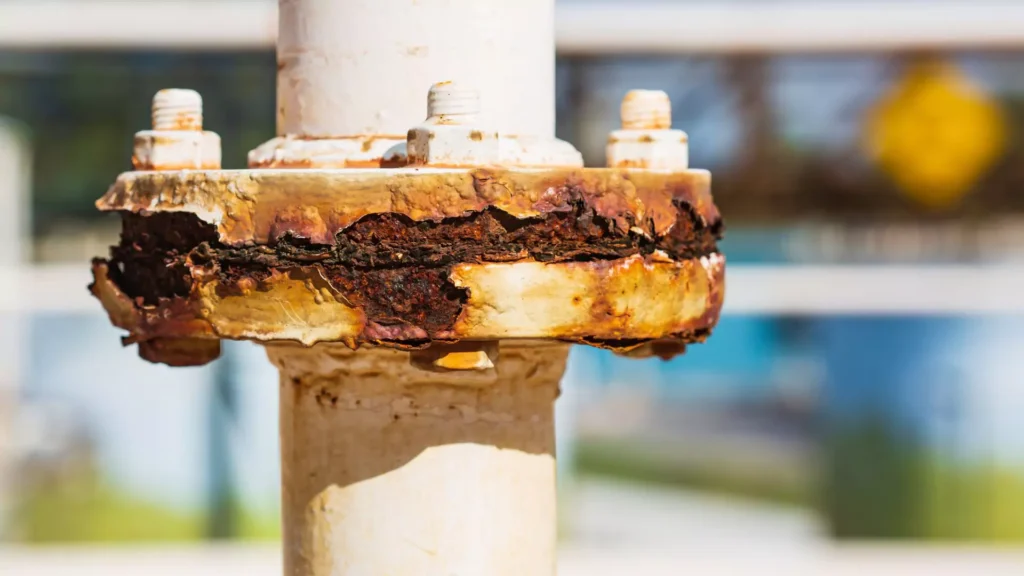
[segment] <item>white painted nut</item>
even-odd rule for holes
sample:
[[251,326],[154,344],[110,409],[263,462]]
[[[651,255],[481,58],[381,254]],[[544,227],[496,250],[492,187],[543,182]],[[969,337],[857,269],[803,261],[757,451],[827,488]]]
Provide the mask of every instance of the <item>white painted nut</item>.
[[476,124],[480,109],[479,94],[475,89],[449,81],[433,85],[428,94],[428,117],[423,123],[409,130],[407,138],[407,153],[409,164],[416,166],[476,166],[494,164],[499,160],[498,134],[493,130],[489,130]]
[[688,138],[685,132],[671,129],[671,102],[665,92],[653,90],[630,90],[623,99],[620,111],[621,115],[622,129],[610,133],[606,151],[607,166],[617,168],[632,168],[666,170],[684,170],[688,168]]
[[152,129],[135,133],[132,162],[136,170],[220,169],[221,165],[221,139],[216,133],[202,130],[202,99],[196,91],[183,89],[167,89],[159,91],[154,97],[152,108]]

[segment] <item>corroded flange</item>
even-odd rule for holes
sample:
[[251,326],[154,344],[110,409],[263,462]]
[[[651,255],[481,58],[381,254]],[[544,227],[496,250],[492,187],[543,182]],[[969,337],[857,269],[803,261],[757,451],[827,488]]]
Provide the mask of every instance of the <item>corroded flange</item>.
[[123,174],[96,206],[124,215],[122,243],[112,248],[111,259],[94,261],[92,291],[102,302],[114,324],[128,331],[145,358],[176,364],[202,363],[216,356],[217,339],[292,340],[308,345],[330,341],[418,349],[437,343],[518,338],[556,339],[628,350],[675,351],[706,336],[719,317],[724,287],[724,261],[716,248],[722,223],[710,195],[710,174],[699,169],[679,172],[610,169],[494,170],[405,168],[389,170],[271,170],[136,172]]

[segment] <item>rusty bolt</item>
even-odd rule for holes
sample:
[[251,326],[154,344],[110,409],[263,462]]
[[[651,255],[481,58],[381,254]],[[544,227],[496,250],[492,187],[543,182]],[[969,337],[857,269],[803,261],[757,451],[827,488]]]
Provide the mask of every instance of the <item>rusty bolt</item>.
[[630,90],[621,103],[621,115],[622,129],[614,131],[610,134],[606,151],[608,167],[676,170],[688,169],[688,138],[685,132],[671,129],[671,102],[665,92],[656,90]]
[[155,94],[152,105],[152,130],[183,131],[202,131],[202,98],[196,91],[188,89],[164,89]]
[[428,117],[435,119],[442,124],[472,124],[476,122],[480,109],[480,101],[479,94],[475,89],[450,81],[433,84],[428,93]]
[[669,97],[664,91],[656,90],[631,90],[625,96],[621,104],[620,112],[623,129],[632,130],[661,130],[671,128],[671,103]]
[[432,85],[428,94],[428,116],[425,121],[408,132],[407,151],[409,164],[424,166],[477,166],[495,164],[499,158],[498,133],[476,124],[480,108],[479,94],[475,89],[449,81]]
[[132,165],[139,170],[219,169],[221,165],[221,139],[216,133],[202,130],[203,117],[201,96],[193,90],[181,89],[166,89],[158,92],[154,97],[152,107],[152,129],[138,132],[134,137]]

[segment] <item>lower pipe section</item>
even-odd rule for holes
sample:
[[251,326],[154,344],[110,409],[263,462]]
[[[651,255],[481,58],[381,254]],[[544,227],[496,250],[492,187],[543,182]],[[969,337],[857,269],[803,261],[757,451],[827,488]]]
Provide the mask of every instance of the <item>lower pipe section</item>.
[[284,559],[287,576],[552,576],[555,572],[556,530],[553,405],[569,347],[559,344],[503,341],[494,379],[462,378],[463,372],[430,372],[411,366],[408,353],[385,349],[352,351],[341,345],[268,345],[269,358],[280,370],[280,424],[282,459]]

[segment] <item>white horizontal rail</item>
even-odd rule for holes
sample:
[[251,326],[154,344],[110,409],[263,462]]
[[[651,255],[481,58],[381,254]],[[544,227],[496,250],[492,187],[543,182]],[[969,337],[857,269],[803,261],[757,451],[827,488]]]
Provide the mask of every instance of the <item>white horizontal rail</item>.
[[791,0],[750,2],[708,2],[648,3],[623,1],[613,3],[568,3],[559,7],[556,28],[558,50],[564,53],[641,53],[826,52],[985,48],[999,49],[1024,45],[1024,3],[987,0],[952,2],[948,0],[922,1]]
[[[919,315],[1006,314],[1024,313],[1024,265],[987,266],[951,265],[925,266],[859,266],[735,265],[727,267],[726,314],[782,315],[827,315],[850,314]],[[18,311],[30,313],[102,313],[100,306],[85,289],[91,279],[88,265],[83,263],[0,271],[0,313]]]
[[[1000,49],[1024,46],[1024,3],[1011,0],[867,0],[798,0],[730,2],[603,1],[570,0],[559,2],[556,9],[556,49],[567,54],[637,53],[819,52],[930,49]],[[276,0],[8,0],[0,3],[0,49],[142,48],[193,49],[270,49],[276,38]],[[530,41],[530,30],[521,30],[524,43]]]
[[1024,266],[935,265],[877,266],[727,266],[726,313],[741,314],[799,315],[878,314],[905,315],[940,315],[1024,313]]
[[10,0],[0,3],[0,48],[34,49],[117,48],[217,49],[268,49],[275,44],[277,32],[277,0]]

